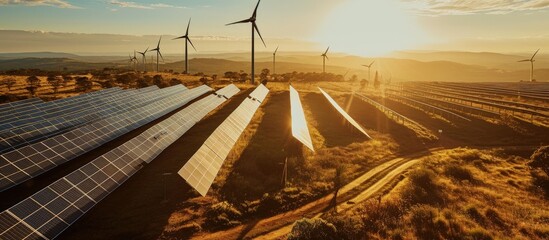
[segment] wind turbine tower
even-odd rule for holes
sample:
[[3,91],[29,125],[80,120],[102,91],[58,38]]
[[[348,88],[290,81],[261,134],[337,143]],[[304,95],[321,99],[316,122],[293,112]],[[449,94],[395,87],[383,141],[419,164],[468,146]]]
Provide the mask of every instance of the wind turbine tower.
[[370,76],[371,76],[370,74],[371,68],[375,62],[375,60],[368,65],[361,65],[363,66],[367,68],[368,68],[368,80],[370,80]]
[[534,62],[535,62],[534,58],[539,51],[541,49],[538,49],[532,56],[530,59],[528,59],[517,61],[520,62],[530,62],[531,64],[530,81],[530,82],[534,82],[535,81],[534,78]]
[[185,39],[185,69],[184,74],[188,74],[188,44],[189,42],[195,51],[196,51],[196,49],[193,44],[189,37],[189,29],[191,21],[191,19],[189,19],[189,20],[185,35],[173,39],[171,40],[181,39]]
[[151,50],[151,51],[155,51],[157,52],[156,65],[156,72],[159,72],[159,58],[161,57],[164,62],[164,60],[160,50],[160,45],[162,37],[161,35],[156,48]]
[[328,52],[330,47],[328,47],[325,52],[321,55],[323,58],[323,75],[325,72],[325,65],[326,59],[330,60],[329,59],[327,55]]

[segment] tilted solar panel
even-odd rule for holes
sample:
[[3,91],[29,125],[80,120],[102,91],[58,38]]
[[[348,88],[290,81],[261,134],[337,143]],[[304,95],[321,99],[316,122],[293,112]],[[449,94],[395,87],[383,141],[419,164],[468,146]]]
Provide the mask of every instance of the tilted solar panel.
[[293,137],[297,139],[312,151],[314,151],[312,142],[305,117],[302,105],[299,96],[298,92],[290,85],[290,97],[291,111],[292,133]]
[[319,87],[318,87],[321,92],[334,108],[352,125],[367,137],[371,139],[371,138],[361,126],[344,110],[335,102],[330,95],[329,95]]
[[205,142],[177,173],[182,177],[196,190],[203,196],[206,195],[223,163],[234,145],[251,120],[256,111],[264,100],[269,91],[265,86],[261,84],[239,105],[209,137]]
[[188,90],[181,88],[181,91],[169,94],[163,98],[155,102],[139,108],[92,123],[71,131],[48,139],[44,141],[35,143],[13,151],[0,155],[0,175],[0,192],[41,174],[53,168],[93,149],[109,141],[156,119],[186,104],[201,95],[211,90],[208,86],[201,86]]
[[[150,162],[168,146],[178,139],[196,123],[196,117],[200,119],[227,100],[214,95],[210,95],[189,106],[152,127],[131,140],[92,161],[45,188],[14,206],[0,213],[0,239],[52,239],[56,237],[100,201],[122,184],[145,164]],[[228,98],[235,94],[226,93]],[[193,114],[195,118],[191,118]]]

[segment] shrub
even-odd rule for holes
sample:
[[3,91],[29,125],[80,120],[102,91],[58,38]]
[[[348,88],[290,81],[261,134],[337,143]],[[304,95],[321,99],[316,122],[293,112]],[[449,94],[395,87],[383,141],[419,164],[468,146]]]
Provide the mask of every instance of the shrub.
[[229,227],[239,225],[240,223],[238,220],[242,215],[240,211],[239,211],[232,205],[225,201],[213,205],[208,209],[206,213],[206,217],[208,221],[208,224],[219,227]]
[[545,172],[548,176],[549,174],[549,145],[541,147],[534,152],[530,158],[531,160],[529,163],[530,166],[534,168],[538,168]]
[[412,204],[421,203],[438,203],[442,200],[439,192],[437,184],[435,182],[434,177],[435,175],[433,171],[421,168],[411,171],[408,176],[410,180],[410,184],[406,185],[403,189],[402,195],[404,199],[408,201]]
[[337,229],[333,224],[329,223],[323,219],[319,218],[310,219],[306,218],[297,221],[296,222],[287,238],[289,240],[326,240],[339,239],[337,235]]
[[472,172],[468,169],[462,166],[455,164],[448,164],[444,169],[444,174],[456,180],[461,180],[459,181],[466,180],[470,181],[474,180],[474,178]]
[[491,235],[484,229],[480,228],[476,228],[472,230],[471,230],[468,235],[474,240],[491,240],[493,239]]
[[410,214],[409,216],[411,224],[417,237],[421,239],[439,239],[437,231],[438,227],[434,219],[436,215],[436,209],[427,205],[419,205],[414,207],[410,210]]

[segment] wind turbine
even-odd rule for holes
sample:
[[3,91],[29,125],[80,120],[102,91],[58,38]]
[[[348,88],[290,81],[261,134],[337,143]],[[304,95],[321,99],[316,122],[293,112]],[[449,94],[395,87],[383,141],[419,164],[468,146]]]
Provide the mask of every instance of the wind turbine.
[[130,63],[133,63],[134,67],[134,71],[136,71],[136,65],[137,67],[138,59],[136,57],[136,51],[134,50],[133,58],[130,54],[129,57],[130,55]]
[[329,59],[327,55],[328,52],[330,47],[328,47],[325,52],[321,55],[323,58],[323,75],[325,72],[325,63],[326,59],[330,60]]
[[277,47],[273,53],[273,75],[276,74],[276,54],[279,48],[279,46],[277,46]]
[[193,44],[188,35],[189,35],[189,29],[191,21],[191,19],[189,19],[189,20],[185,35],[173,39],[171,40],[181,39],[185,39],[185,69],[184,74],[187,74],[188,72],[188,44],[189,42],[195,51],[196,51],[196,49]]
[[534,58],[539,51],[541,49],[538,49],[533,55],[530,59],[527,59],[519,61],[517,62],[529,62],[531,63],[531,67],[530,80],[532,83],[534,80],[533,76],[534,72],[534,62],[535,62]]
[[160,44],[162,37],[161,35],[156,48],[151,50],[151,51],[155,51],[157,52],[156,65],[156,71],[159,72],[159,57],[161,57],[164,62],[164,60],[160,50]]
[[361,65],[368,68],[368,80],[370,80],[370,75],[371,77],[370,73],[372,65],[375,63],[375,59],[374,61],[369,64],[370,65]]
[[147,47],[147,49],[143,52],[136,52],[142,55],[143,68],[145,72],[146,70],[146,54],[148,51],[149,47]]
[[261,0],[258,0],[258,2],[254,10],[253,14],[250,18],[243,20],[227,24],[226,25],[226,26],[235,24],[246,23],[252,23],[252,39],[251,37],[252,42],[251,61],[251,83],[254,84],[255,72],[255,67],[254,69],[255,63],[255,32],[256,30],[261,39],[265,47],[266,47],[266,45],[257,26],[256,22],[257,10]]

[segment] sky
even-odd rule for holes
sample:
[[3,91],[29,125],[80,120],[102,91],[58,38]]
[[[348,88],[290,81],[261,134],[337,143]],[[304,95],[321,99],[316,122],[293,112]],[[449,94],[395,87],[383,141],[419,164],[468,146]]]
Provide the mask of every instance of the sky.
[[[549,0],[326,0],[262,0],[258,10],[258,27],[268,46],[265,51],[272,49],[281,44],[288,44],[287,50],[321,51],[329,45],[333,51],[359,55],[382,55],[401,50],[444,50],[500,52],[505,53],[534,51],[538,48],[549,48]],[[250,40],[250,24],[224,26],[228,23],[249,18],[257,2],[253,0],[164,0],[158,1],[136,0],[129,1],[115,0],[0,0],[0,30],[13,30],[36,31],[26,35],[24,41],[3,31],[4,38],[0,38],[0,52],[51,50],[64,51],[63,46],[67,47],[66,52],[113,51],[114,46],[125,45],[121,42],[108,47],[101,40],[105,34],[124,36],[115,39],[122,42],[132,38],[128,44],[130,48],[152,44],[158,35],[176,36],[184,33],[188,19],[192,17],[191,34],[202,44],[201,51],[247,51],[245,42]],[[86,38],[87,45],[78,47],[78,42],[70,44],[70,39]],[[165,51],[174,52],[180,50],[171,41]],[[42,34],[51,32],[72,34],[59,34],[45,38]],[[53,39],[70,38],[57,46]],[[50,42],[35,44],[26,44],[41,40]],[[228,40],[241,42],[238,44],[228,44]],[[204,39],[210,40],[203,45]]]

